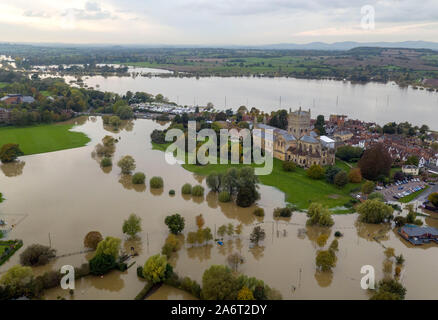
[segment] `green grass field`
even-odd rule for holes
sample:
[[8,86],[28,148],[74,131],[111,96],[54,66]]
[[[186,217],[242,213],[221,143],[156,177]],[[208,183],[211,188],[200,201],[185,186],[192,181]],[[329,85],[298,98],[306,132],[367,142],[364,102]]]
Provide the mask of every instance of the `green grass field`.
[[[285,200],[290,203],[297,205],[301,209],[306,209],[311,202],[318,202],[332,209],[334,213],[349,213],[353,210],[345,208],[340,208],[351,199],[350,193],[356,188],[360,188],[360,184],[348,184],[342,188],[338,188],[333,185],[328,183],[323,179],[319,180],[315,180],[308,178],[304,169],[298,168],[293,172],[285,172],[282,168],[282,160],[274,159],[272,174],[258,177],[262,184],[275,187],[285,193]],[[237,164],[211,164],[204,166],[189,164],[181,165],[187,170],[205,176],[213,172],[224,172],[232,167],[238,167],[243,165]],[[336,165],[347,172],[350,168],[345,162],[337,160]],[[164,151],[169,144],[165,144],[161,145],[152,143],[154,150]]]
[[49,152],[80,147],[84,146],[91,140],[83,133],[68,131],[74,126],[70,124],[41,125],[26,127],[4,127],[0,128],[0,146],[1,146],[7,143],[15,143],[19,144],[20,148],[24,153],[26,155]]

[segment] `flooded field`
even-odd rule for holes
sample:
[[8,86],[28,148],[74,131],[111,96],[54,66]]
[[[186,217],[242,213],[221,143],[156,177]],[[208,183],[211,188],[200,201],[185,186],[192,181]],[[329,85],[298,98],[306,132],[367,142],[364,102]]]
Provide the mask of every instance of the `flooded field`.
[[[87,277],[77,281],[74,295],[58,288],[46,292],[46,299],[133,299],[145,284],[136,275],[136,265],[143,265],[148,257],[159,252],[168,234],[164,219],[168,214],[179,213],[186,218],[185,233],[196,230],[195,217],[202,213],[208,226],[214,231],[224,223],[244,224],[243,233],[240,237],[225,238],[223,247],[213,243],[207,246],[191,248],[186,244],[172,260],[176,272],[201,282],[203,271],[213,264],[226,264],[229,253],[240,252],[246,260],[239,268],[240,272],[262,279],[270,286],[279,290],[285,299],[368,299],[368,293],[360,288],[361,268],[364,264],[375,266],[377,280],[383,276],[382,265],[385,258],[383,246],[395,248],[396,254],[403,254],[406,260],[401,279],[407,290],[407,299],[438,299],[438,245],[414,247],[401,240],[395,232],[386,226],[357,223],[357,214],[334,216],[335,224],[330,230],[305,226],[306,217],[304,213],[295,213],[290,220],[274,221],[272,217],[273,208],[284,206],[284,194],[272,187],[260,186],[261,199],[256,203],[267,212],[263,221],[252,214],[254,208],[239,208],[232,204],[218,202],[216,194],[209,193],[202,199],[182,196],[180,191],[183,184],[187,182],[194,184],[202,183],[207,190],[204,179],[185,170],[179,165],[169,166],[164,160],[164,152],[153,150],[149,138],[151,131],[164,125],[148,120],[138,120],[126,123],[118,133],[104,127],[101,118],[76,119],[79,125],[73,129],[86,133],[92,140],[86,147],[43,154],[21,157],[19,163],[0,165],[0,189],[6,200],[0,207],[0,216],[15,228],[7,235],[11,239],[23,239],[25,246],[35,243],[50,245],[57,250],[58,255],[73,254],[53,261],[48,265],[34,268],[35,275],[67,264],[78,266],[92,257],[93,252],[74,254],[84,250],[83,239],[88,231],[96,230],[107,236],[119,237],[124,240],[122,246],[126,252],[133,246],[140,255],[133,260],[137,263],[125,272],[114,271],[102,277]],[[156,191],[146,187],[133,187],[128,177],[121,175],[118,166],[103,170],[93,152],[95,147],[106,134],[119,138],[113,160],[115,164],[121,156],[130,154],[136,161],[136,171],[144,172],[148,181],[153,176],[158,175],[164,178],[164,189]],[[344,235],[339,241],[338,262],[332,273],[316,273],[315,256],[320,247],[315,242],[320,233],[330,234],[329,243],[338,229]],[[137,240],[129,240],[122,233],[122,224],[131,212],[141,216],[143,229]],[[167,286],[163,286],[148,299],[192,299],[189,294]],[[266,232],[266,238],[260,247],[251,248],[249,235],[254,225],[261,223]],[[9,261],[0,267],[0,273],[19,262],[19,250]],[[437,227],[437,217],[425,218],[426,224]],[[176,189],[176,196],[169,196],[169,189]]]

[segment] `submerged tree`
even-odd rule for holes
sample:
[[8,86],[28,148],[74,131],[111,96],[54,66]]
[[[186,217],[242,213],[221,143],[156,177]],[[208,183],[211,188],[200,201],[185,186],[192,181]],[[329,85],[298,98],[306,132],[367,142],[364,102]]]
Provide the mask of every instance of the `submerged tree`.
[[141,218],[136,215],[132,213],[127,220],[124,221],[122,229],[123,233],[127,234],[131,237],[133,237],[139,232],[142,230],[141,225]]

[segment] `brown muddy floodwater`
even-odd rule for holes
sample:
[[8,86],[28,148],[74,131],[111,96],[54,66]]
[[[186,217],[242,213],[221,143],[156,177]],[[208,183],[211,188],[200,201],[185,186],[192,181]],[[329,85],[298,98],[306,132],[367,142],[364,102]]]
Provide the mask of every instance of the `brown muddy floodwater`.
[[[261,199],[256,203],[267,212],[263,221],[252,215],[254,208],[239,208],[232,204],[219,203],[215,194],[208,193],[203,199],[183,197],[180,192],[182,185],[187,182],[194,184],[201,183],[206,187],[202,177],[196,176],[177,165],[169,165],[164,161],[164,152],[152,150],[149,137],[152,130],[164,125],[148,120],[138,120],[126,123],[120,132],[115,133],[104,127],[100,118],[90,118],[80,121],[74,130],[86,133],[92,140],[86,147],[23,157],[19,163],[0,166],[0,190],[7,200],[0,206],[0,216],[15,227],[7,236],[12,239],[23,239],[25,246],[35,243],[50,245],[61,255],[83,251],[83,238],[89,231],[98,230],[105,236],[115,236],[124,240],[122,247],[127,251],[133,246],[140,255],[133,260],[136,264],[125,272],[114,271],[102,277],[89,276],[78,281],[73,295],[59,288],[46,291],[46,299],[55,299],[59,296],[69,299],[133,299],[145,284],[137,278],[136,267],[143,264],[149,256],[160,252],[168,232],[163,220],[168,214],[179,213],[186,218],[185,234],[196,229],[195,216],[203,213],[207,226],[214,230],[224,223],[244,224],[243,233],[240,238],[225,238],[224,247],[216,244],[193,248],[183,247],[172,260],[176,272],[182,276],[189,276],[201,283],[203,271],[213,264],[226,264],[229,253],[240,252],[246,261],[239,268],[240,272],[259,278],[282,293],[284,299],[368,299],[368,293],[360,288],[361,268],[364,264],[375,266],[377,280],[383,276],[382,266],[385,259],[383,246],[395,248],[396,254],[403,254],[406,260],[401,279],[407,290],[407,299],[438,299],[438,245],[412,247],[402,240],[389,227],[356,223],[357,215],[339,215],[334,217],[335,225],[330,229],[305,227],[305,213],[295,213],[289,221],[273,222],[272,212],[275,207],[284,206],[284,194],[272,187],[260,186]],[[136,159],[137,170],[146,173],[147,181],[156,174],[164,178],[164,190],[154,191],[148,187],[134,187],[116,165],[108,170],[102,170],[93,150],[106,134],[119,138],[113,158],[114,164],[123,155],[131,155]],[[318,247],[316,239],[320,233],[330,234],[329,244],[337,229],[345,235],[339,241],[338,262],[332,273],[316,273],[315,258]],[[122,224],[131,212],[141,216],[143,229],[137,240],[128,240],[122,233]],[[44,267],[33,268],[36,274],[68,264],[78,266],[92,256],[93,252],[59,258]],[[192,299],[189,294],[164,285],[148,298],[153,299]],[[261,247],[251,248],[249,238],[253,226],[261,222],[267,235]],[[18,262],[20,251],[0,268],[2,273]],[[426,224],[437,226],[438,219],[425,218]],[[168,196],[169,189],[176,189],[176,196]],[[374,237],[380,239],[381,244],[375,241]]]

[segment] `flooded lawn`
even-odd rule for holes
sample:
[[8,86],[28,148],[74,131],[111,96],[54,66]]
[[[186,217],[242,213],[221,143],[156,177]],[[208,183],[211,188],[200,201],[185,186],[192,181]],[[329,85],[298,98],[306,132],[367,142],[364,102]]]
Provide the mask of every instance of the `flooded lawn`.
[[[180,191],[183,183],[202,184],[207,189],[204,179],[185,170],[179,165],[172,166],[164,162],[164,152],[152,150],[149,137],[154,128],[163,128],[161,124],[146,119],[125,123],[123,129],[116,133],[104,127],[100,118],[88,118],[73,130],[84,132],[92,139],[86,147],[44,154],[21,157],[18,163],[0,167],[0,190],[6,199],[0,207],[0,215],[15,227],[8,235],[9,239],[22,239],[25,246],[35,243],[50,245],[57,250],[58,255],[74,254],[54,260],[48,265],[34,269],[36,274],[68,264],[78,266],[91,257],[92,253],[73,254],[84,251],[83,240],[88,231],[96,230],[107,236],[116,236],[124,240],[123,249],[128,252],[132,246],[140,255],[133,260],[137,263],[125,272],[114,271],[102,277],[87,277],[78,281],[73,295],[59,288],[47,290],[46,299],[68,298],[79,299],[133,299],[145,285],[136,275],[136,265],[143,265],[148,257],[159,252],[168,234],[164,219],[168,214],[179,213],[187,219],[184,233],[196,230],[195,217],[202,213],[208,226],[214,231],[224,223],[244,224],[243,233],[240,237],[225,238],[224,245],[211,244],[207,246],[191,248],[186,244],[172,260],[176,272],[201,282],[203,271],[213,264],[226,264],[229,253],[240,252],[246,260],[239,268],[240,272],[262,279],[270,286],[279,290],[285,299],[368,299],[367,293],[360,288],[361,268],[364,264],[375,266],[377,280],[381,278],[384,255],[382,245],[395,248],[396,254],[403,254],[406,260],[401,280],[407,289],[407,299],[438,299],[436,288],[438,280],[438,245],[412,247],[386,226],[376,226],[357,223],[357,215],[339,215],[334,217],[336,223],[331,229],[311,228],[305,226],[306,217],[304,213],[295,213],[289,221],[274,222],[272,218],[273,209],[284,205],[284,194],[274,188],[261,185],[258,206],[265,208],[266,215],[263,221],[253,215],[254,208],[239,208],[232,204],[218,202],[216,194],[209,193],[202,199],[182,196]],[[113,158],[115,164],[121,156],[129,154],[136,160],[136,171],[145,172],[147,181],[156,174],[164,178],[164,190],[151,190],[147,182],[146,187],[134,187],[128,177],[121,175],[118,166],[103,170],[99,164],[99,160],[93,152],[95,147],[106,134],[119,138]],[[318,273],[315,268],[315,258],[318,247],[316,240],[320,233],[329,233],[328,245],[338,229],[344,235],[339,241],[338,262],[332,273]],[[122,233],[122,222],[133,212],[141,217],[143,230],[137,240],[129,240]],[[191,299],[190,295],[174,288],[163,286],[148,299]],[[254,225],[261,223],[266,232],[266,238],[261,247],[251,248],[249,235]],[[9,261],[0,267],[0,273],[19,262],[19,250]],[[425,218],[426,224],[437,226],[437,219]],[[175,196],[169,196],[169,189],[177,191]]]

